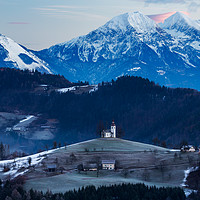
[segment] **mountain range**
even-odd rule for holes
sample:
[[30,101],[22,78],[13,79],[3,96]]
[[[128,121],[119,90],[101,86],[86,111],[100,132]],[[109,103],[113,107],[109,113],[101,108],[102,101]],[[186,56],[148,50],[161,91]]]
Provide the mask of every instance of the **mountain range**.
[[[4,41],[9,39],[4,36],[1,36],[0,44],[2,59],[0,60],[1,66],[17,67],[21,69],[25,68],[32,69],[37,69],[42,72],[61,74],[71,81],[86,80],[92,83],[97,83],[103,81],[110,81],[125,74],[144,77],[164,85],[174,87],[187,87],[200,89],[200,35],[200,26],[199,21],[196,21],[183,14],[178,12],[173,15],[160,24],[156,24],[153,20],[139,12],[126,13],[113,18],[104,25],[88,34],[51,47],[38,52],[29,50],[15,43],[12,43],[6,46]],[[10,53],[13,44],[17,47],[13,49],[19,56]],[[19,58],[24,61],[19,63]]]

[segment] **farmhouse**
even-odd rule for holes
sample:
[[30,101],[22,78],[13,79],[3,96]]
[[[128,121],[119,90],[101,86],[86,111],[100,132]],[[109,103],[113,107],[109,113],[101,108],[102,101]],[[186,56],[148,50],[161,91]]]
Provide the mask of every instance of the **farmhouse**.
[[97,171],[98,165],[97,167],[97,163],[89,163],[85,165],[84,165],[83,169],[84,167],[84,171]]
[[113,120],[111,125],[111,129],[109,130],[110,129],[106,130],[103,130],[101,134],[101,137],[104,138],[116,138],[116,126],[114,120]]
[[184,152],[195,152],[196,151],[195,148],[191,145],[185,145],[181,147],[181,151]]
[[57,168],[57,165],[55,164],[47,164],[47,172],[56,172]]
[[102,160],[102,169],[107,170],[114,170],[115,168],[115,160]]

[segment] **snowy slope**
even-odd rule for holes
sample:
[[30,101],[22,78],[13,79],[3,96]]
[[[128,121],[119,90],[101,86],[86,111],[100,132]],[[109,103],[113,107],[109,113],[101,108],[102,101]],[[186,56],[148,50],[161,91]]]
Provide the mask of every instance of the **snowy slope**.
[[46,63],[40,59],[35,55],[33,53],[29,52],[24,48],[15,42],[11,39],[3,35],[0,35],[0,67],[10,67],[22,69],[22,70],[27,69],[32,70],[36,70],[36,69],[41,72],[51,73],[51,70],[48,68]]
[[192,47],[197,50],[200,50],[200,24],[196,21],[183,14],[183,13],[178,12],[176,13],[164,21],[164,23],[159,25],[163,28],[163,29],[174,37],[179,41],[179,42],[181,46],[181,43],[183,48],[188,45]]
[[128,13],[115,17],[99,28],[84,36],[81,36],[70,41],[53,46],[48,49],[43,50],[36,53],[40,58],[48,62],[53,72],[62,74],[71,81],[86,80],[92,83],[97,83],[103,81],[108,81],[125,74],[140,76],[144,77],[164,85],[176,87],[190,87],[199,89],[200,82],[199,78],[200,72],[199,68],[200,64],[199,27],[198,23],[181,13],[177,13],[166,20],[164,24],[159,25],[146,16],[139,12]]
[[176,13],[165,20],[163,24],[161,24],[161,27],[164,29],[170,29],[168,30],[172,29],[183,30],[181,31],[185,30],[188,30],[189,28],[193,28],[197,30],[200,30],[200,26],[199,26],[198,22],[192,19],[186,15],[180,12],[176,12]]
[[10,160],[6,160],[0,161],[0,170],[3,171],[4,167],[8,167],[11,169],[7,172],[3,173],[4,176],[10,176],[10,178],[14,178],[20,175],[22,175],[29,171],[28,170],[29,165],[28,160],[31,159],[31,164],[32,166],[36,166],[40,164],[45,157],[49,154],[54,152],[56,149],[52,150],[46,151],[39,153],[28,156],[14,159]]
[[138,12],[133,13],[126,13],[122,15],[116,17],[111,20],[103,26],[96,30],[89,33],[88,35],[79,37],[68,42],[57,45],[50,48],[48,52],[55,54],[57,58],[64,60],[69,60],[74,58],[77,56],[83,62],[88,62],[90,61],[97,62],[99,58],[110,59],[119,58],[131,51],[131,47],[136,43],[141,43],[145,41],[149,43],[152,41],[152,34],[162,34],[161,31],[154,21],[149,18]]

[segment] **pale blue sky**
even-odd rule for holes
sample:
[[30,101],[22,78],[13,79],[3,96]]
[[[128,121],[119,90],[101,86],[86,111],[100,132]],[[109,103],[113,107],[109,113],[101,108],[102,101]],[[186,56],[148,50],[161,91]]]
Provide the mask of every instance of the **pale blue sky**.
[[86,34],[104,24],[113,17],[123,13],[130,12],[139,11],[147,15],[159,14],[176,11],[182,11],[189,12],[192,19],[200,19],[200,0],[0,0],[0,33],[5,35],[13,39],[17,42],[31,49],[38,50],[49,47],[55,44],[67,41],[75,37]]

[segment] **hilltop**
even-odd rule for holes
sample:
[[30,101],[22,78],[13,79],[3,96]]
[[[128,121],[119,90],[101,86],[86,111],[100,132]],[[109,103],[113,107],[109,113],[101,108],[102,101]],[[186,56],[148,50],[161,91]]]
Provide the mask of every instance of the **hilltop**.
[[[185,170],[192,165],[194,160],[198,157],[197,153],[183,153],[151,145],[114,138],[100,138],[71,145],[53,150],[51,150],[34,155],[9,161],[0,161],[0,167],[6,166],[11,169],[8,172],[0,174],[1,178],[8,176],[15,177],[18,175],[22,175],[26,177],[25,189],[28,190],[32,188],[36,190],[40,190],[44,191],[50,190],[54,193],[59,192],[64,192],[82,187],[82,186],[93,185],[97,186],[104,185],[127,183],[144,183],[148,185],[165,186],[179,186],[184,182]],[[85,171],[77,171],[78,167],[81,163],[85,168],[85,166],[98,163],[105,159],[108,160],[116,160],[116,170]],[[56,171],[50,173],[47,169],[52,166],[55,166]],[[32,161],[30,165],[28,163],[29,157],[31,157]],[[193,157],[193,161],[187,157]]]

